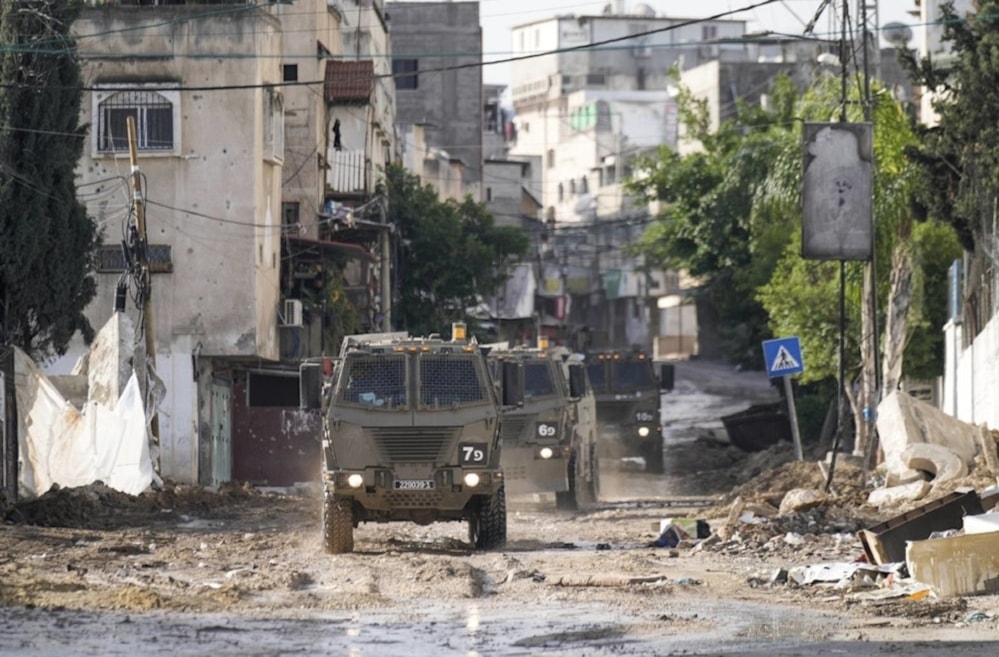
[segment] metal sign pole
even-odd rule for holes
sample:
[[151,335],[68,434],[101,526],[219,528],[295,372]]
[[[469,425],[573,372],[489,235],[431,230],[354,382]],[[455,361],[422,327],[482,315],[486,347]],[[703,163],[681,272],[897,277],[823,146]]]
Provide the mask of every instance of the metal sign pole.
[[791,380],[789,376],[782,376],[783,383],[788,406],[788,411],[797,460],[801,461],[804,460],[803,451],[801,442],[794,398]]

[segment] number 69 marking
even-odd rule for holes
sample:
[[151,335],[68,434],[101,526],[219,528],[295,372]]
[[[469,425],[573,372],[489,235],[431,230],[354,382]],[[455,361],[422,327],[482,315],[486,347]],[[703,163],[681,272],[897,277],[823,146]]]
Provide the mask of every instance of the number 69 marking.
[[485,443],[459,443],[460,459],[461,465],[472,464],[481,464],[485,463],[487,454]]
[[545,438],[550,438],[556,436],[557,428],[554,424],[540,423],[537,426],[537,436]]

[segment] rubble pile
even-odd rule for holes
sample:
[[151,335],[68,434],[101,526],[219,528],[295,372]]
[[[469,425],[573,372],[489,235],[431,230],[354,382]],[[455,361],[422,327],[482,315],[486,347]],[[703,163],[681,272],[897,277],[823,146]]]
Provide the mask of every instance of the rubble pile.
[[282,500],[250,486],[233,483],[224,484],[216,489],[165,482],[162,487],[132,496],[112,488],[100,481],[86,486],[72,487],[55,486],[41,496],[4,507],[2,516],[6,521],[48,527],[66,527],[97,530],[158,521],[176,523],[181,516],[194,515],[202,517],[224,516],[232,511],[234,505],[262,508],[272,507],[279,513]]

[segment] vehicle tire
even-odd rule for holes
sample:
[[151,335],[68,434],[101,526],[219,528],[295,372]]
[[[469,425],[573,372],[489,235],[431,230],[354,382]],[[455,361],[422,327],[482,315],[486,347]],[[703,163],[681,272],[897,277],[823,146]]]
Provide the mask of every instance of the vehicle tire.
[[324,495],[322,519],[324,547],[328,554],[339,554],[352,552],[354,547],[353,534],[353,511],[351,501],[326,491]]
[[649,473],[660,474],[664,473],[664,465],[663,444],[660,440],[654,442],[650,445],[645,446],[642,456],[645,458],[645,471]]
[[479,502],[478,508],[472,511],[469,517],[469,538],[476,549],[485,550],[498,548],[505,544],[506,540],[507,521],[505,499],[505,486],[501,485],[492,497]]
[[[582,467],[578,461],[575,470],[575,481],[576,497],[579,508],[583,509],[595,506],[597,501],[597,485],[596,476],[597,464],[594,460],[595,454],[589,459],[589,463],[590,473],[581,472]],[[589,473],[589,477],[585,476]]]
[[555,497],[556,508],[560,510],[577,510],[579,507],[579,502],[577,498],[577,493],[578,483],[580,480],[576,471],[577,467],[577,462],[576,453],[572,452],[569,458],[566,466],[568,483],[568,489],[565,491],[556,491]]
[[591,478],[589,484],[589,494],[592,498],[594,505],[599,504],[600,494],[600,462],[595,444],[591,448],[591,457],[590,461],[591,467]]

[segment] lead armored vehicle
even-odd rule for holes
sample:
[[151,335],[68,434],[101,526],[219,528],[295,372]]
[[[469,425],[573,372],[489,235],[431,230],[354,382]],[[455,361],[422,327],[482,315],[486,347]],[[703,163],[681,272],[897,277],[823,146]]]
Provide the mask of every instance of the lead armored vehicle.
[[370,334],[345,337],[338,360],[323,388],[322,480],[324,495],[321,519],[326,552],[341,553],[353,551],[353,529],[363,522],[410,521],[419,524],[447,521],[467,521],[470,541],[480,550],[501,546],[506,540],[505,482],[500,460],[500,418],[503,394],[509,395],[508,403],[515,406],[521,399],[515,370],[508,368],[506,378],[494,385],[484,354],[475,342],[464,339],[464,326],[455,326],[452,339],[410,337],[404,333]]
[[557,508],[574,509],[595,502],[597,494],[596,451],[596,437],[593,395],[587,384],[586,373],[581,360],[564,349],[549,349],[546,344],[538,347],[510,347],[505,343],[490,344],[489,359],[494,372],[501,372],[504,364],[520,363],[523,379],[523,404],[504,408],[501,431],[503,444],[502,461],[507,490],[509,494],[554,493]]

